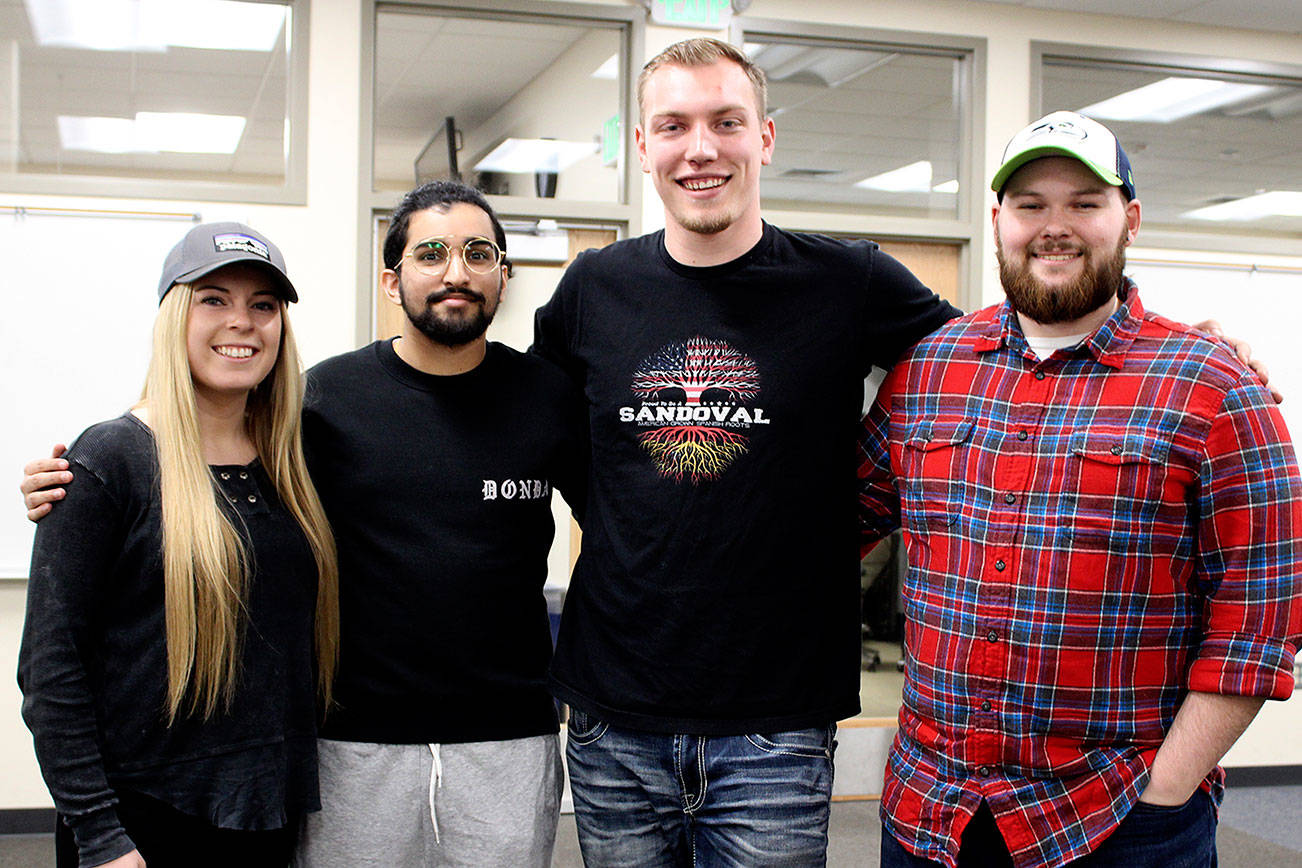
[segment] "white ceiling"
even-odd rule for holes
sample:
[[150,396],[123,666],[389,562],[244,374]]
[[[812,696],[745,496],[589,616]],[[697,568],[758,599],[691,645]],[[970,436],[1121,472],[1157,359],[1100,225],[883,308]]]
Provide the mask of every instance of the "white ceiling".
[[[284,28],[273,51],[220,51],[173,47],[164,52],[118,52],[37,46],[23,0],[0,0],[0,44],[4,50],[6,88],[17,97],[17,105],[9,109],[19,114],[17,162],[21,171],[114,174],[154,173],[161,176],[204,180],[217,175],[276,183],[284,176],[287,121],[287,55]],[[130,118],[138,111],[191,112],[245,117],[247,121],[240,144],[234,154],[106,154],[61,149],[57,123],[58,115]],[[7,80],[11,68],[17,80]]]
[[1302,34],[1302,0],[984,0],[988,2],[1046,10],[1059,10],[1077,13],[1094,13],[1224,27]]

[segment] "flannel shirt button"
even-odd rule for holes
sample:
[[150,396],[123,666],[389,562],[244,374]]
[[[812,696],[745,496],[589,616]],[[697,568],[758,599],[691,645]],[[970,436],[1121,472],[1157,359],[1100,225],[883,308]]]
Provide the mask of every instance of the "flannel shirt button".
[[1122,455],[1122,447],[1118,445],[1113,445],[1110,450],[1111,454],[1118,456]]
[[1016,502],[1016,496],[1012,493],[1006,494],[1004,499],[1007,504],[1012,504]]
[[982,702],[981,706],[981,710],[987,712],[991,710],[992,706],[989,700],[987,700]]
[[1038,380],[1042,380],[1046,377],[1043,371],[1036,371],[1034,377]]
[[990,777],[994,770],[988,765],[983,765],[978,768],[978,774],[983,777]]
[[1019,441],[1027,441],[1029,434],[1024,430],[1018,431],[1018,437]]
[[1001,572],[1005,570],[1006,564],[1001,558],[1000,560],[996,560],[995,565],[996,570]]
[[990,642],[994,642],[998,641],[999,636],[996,630],[992,629],[988,631],[986,638]]

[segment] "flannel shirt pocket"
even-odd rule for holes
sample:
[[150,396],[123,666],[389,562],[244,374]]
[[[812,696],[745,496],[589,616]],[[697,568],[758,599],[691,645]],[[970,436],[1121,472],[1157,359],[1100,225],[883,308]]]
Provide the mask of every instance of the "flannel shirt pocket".
[[911,523],[914,527],[925,526],[941,530],[952,527],[959,519],[963,505],[965,468],[969,443],[974,427],[973,421],[964,418],[946,418],[920,421],[905,432],[902,442],[902,458],[908,483],[908,501],[904,505],[904,512],[913,514],[915,520]]
[[1156,517],[1165,493],[1171,447],[1169,440],[1129,433],[1104,430],[1076,431],[1070,438],[1069,449],[1074,466],[1068,476],[1069,486],[1065,499],[1070,519],[1063,526],[1076,544],[1128,553],[1141,542]]

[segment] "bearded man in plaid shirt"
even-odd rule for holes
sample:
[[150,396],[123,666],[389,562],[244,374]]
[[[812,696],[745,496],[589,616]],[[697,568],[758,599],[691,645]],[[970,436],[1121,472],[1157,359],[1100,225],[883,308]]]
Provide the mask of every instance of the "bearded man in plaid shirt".
[[1269,393],[1233,353],[1207,335],[1144,310],[1136,285],[1123,276],[1124,252],[1139,228],[1141,210],[1127,158],[1109,129],[1080,115],[1059,111],[1027,127],[1010,142],[992,186],[1000,198],[992,213],[1006,302],[956,320],[924,340],[891,371],[865,421],[860,477],[866,545],[903,523],[910,567],[904,590],[908,663],[899,730],[889,760],[883,801],[882,866],[1215,866],[1216,810],[1225,788],[1219,761],[1266,700],[1288,698],[1302,626],[1298,576],[1302,562],[1302,488],[1293,447]]

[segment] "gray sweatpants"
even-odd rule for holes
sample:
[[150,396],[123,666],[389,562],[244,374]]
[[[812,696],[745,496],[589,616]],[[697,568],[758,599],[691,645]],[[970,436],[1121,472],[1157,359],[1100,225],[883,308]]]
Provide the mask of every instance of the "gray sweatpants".
[[296,868],[352,868],[365,865],[387,868],[514,866],[546,868],[551,862],[564,777],[556,734],[514,740],[440,745],[398,745],[318,740],[322,811],[306,816],[295,859]]

